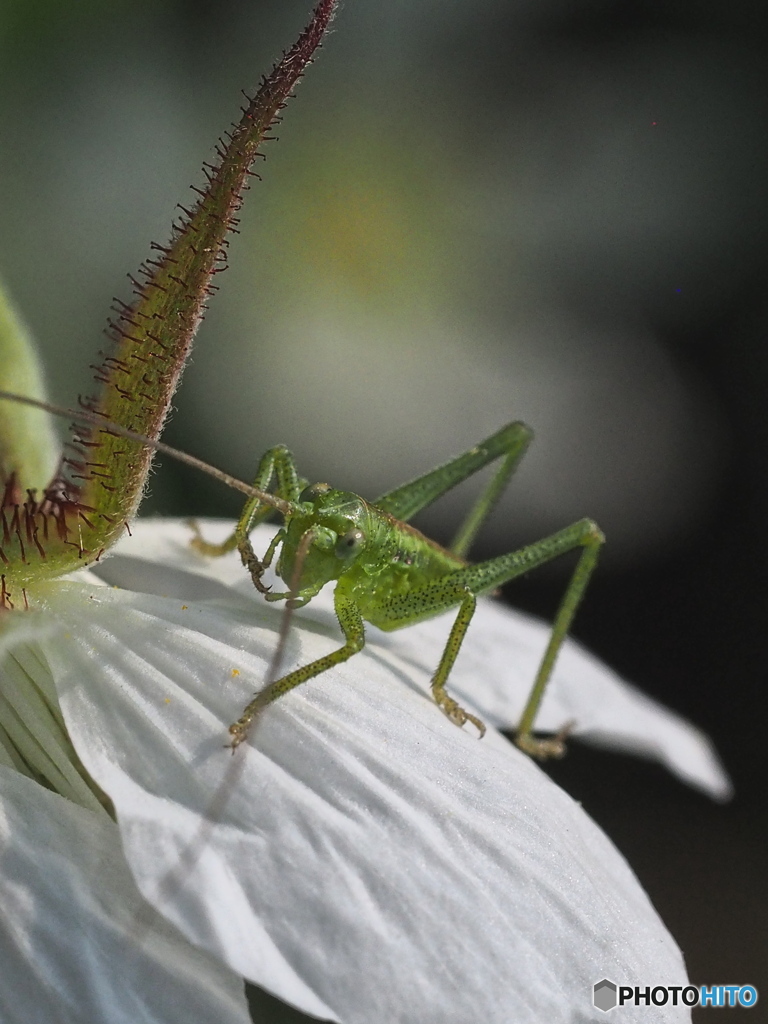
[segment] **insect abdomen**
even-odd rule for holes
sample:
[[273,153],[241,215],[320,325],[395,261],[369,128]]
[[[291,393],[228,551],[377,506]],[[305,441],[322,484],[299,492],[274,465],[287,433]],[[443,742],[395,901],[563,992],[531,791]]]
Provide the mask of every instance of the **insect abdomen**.
[[[353,578],[346,581],[365,620],[385,630],[394,630],[407,623],[391,613],[392,602],[397,604],[424,587],[434,583],[466,565],[465,561],[426,537],[413,527],[377,509],[371,509],[375,539],[372,549],[370,562],[362,560],[349,575]],[[420,617],[431,617],[435,612],[429,612]]]

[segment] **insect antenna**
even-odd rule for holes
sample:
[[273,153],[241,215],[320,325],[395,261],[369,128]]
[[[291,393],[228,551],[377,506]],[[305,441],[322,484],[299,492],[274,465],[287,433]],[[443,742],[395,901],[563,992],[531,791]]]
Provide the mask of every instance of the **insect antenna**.
[[114,422],[97,413],[80,409],[73,409],[6,391],[0,390],[0,400],[6,400],[33,407],[52,414],[96,426],[132,441],[137,442],[211,476],[228,486],[250,497],[255,497],[285,515],[289,515],[297,510],[295,504],[252,486],[194,456]]

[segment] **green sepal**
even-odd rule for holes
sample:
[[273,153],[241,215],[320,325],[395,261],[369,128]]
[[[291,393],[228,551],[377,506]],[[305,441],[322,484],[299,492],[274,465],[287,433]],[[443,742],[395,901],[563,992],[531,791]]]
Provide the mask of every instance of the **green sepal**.
[[[319,0],[307,28],[262,81],[256,93],[242,108],[242,117],[217,145],[217,162],[205,166],[205,187],[193,189],[199,197],[174,226],[169,244],[153,246],[154,256],[140,268],[144,280],[134,280],[135,297],[132,303],[117,303],[115,320],[110,321],[112,345],[95,375],[100,388],[94,397],[80,400],[85,409],[131,430],[157,440],[210,294],[214,291],[213,276],[225,268],[229,232],[237,230],[237,217],[258,151],[317,49],[337,7],[337,0]],[[13,502],[6,499],[0,510],[0,607],[13,607],[20,597],[15,591],[43,578],[58,576],[94,562],[120,537],[139,506],[154,451],[145,445],[126,439],[105,427],[78,427],[65,451],[61,474],[50,483],[42,501],[24,501],[26,480]]]
[[[7,485],[34,489],[40,493],[50,481],[58,463],[60,448],[49,414],[39,410],[8,403],[0,403],[0,493],[4,492]],[[9,298],[0,279],[0,389],[40,400],[46,400],[42,367],[32,336]],[[17,497],[26,498],[25,492],[20,492]]]

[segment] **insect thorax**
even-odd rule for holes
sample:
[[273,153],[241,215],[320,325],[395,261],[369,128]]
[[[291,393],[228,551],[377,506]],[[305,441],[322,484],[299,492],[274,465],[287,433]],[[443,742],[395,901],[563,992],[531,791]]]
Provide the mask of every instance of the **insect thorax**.
[[350,492],[309,488],[310,501],[302,502],[302,512],[291,515],[285,526],[286,532],[277,569],[282,579],[290,585],[297,567],[297,558],[309,531],[313,537],[299,566],[298,591],[302,597],[311,598],[329,581],[344,579],[345,590],[355,598],[365,619],[375,622],[376,610],[384,593],[404,593],[443,576],[465,563],[413,528]]

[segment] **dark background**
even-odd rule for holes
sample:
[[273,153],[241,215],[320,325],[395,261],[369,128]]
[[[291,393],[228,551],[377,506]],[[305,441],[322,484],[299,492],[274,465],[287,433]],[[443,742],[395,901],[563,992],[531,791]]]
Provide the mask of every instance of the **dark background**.
[[[247,478],[264,447],[289,442],[305,473],[372,496],[466,448],[511,418],[527,418],[539,435],[504,507],[497,512],[475,555],[491,555],[588,514],[599,521],[610,541],[574,633],[622,674],[708,731],[735,781],[736,798],[717,807],[655,766],[573,745],[568,758],[550,769],[623,850],[685,953],[692,983],[754,983],[768,999],[765,782],[767,765],[768,459],[766,320],[768,15],[755,3],[483,2],[347,0],[323,53],[294,100],[247,208],[230,271],[198,341],[166,440]],[[129,295],[125,277],[168,232],[170,219],[222,127],[236,114],[240,87],[250,87],[304,23],[309,4],[274,0],[80,2],[5,0],[0,15],[0,268],[44,349],[53,398],[70,405],[87,380],[111,295]],[[155,475],[147,512],[235,515],[239,499],[174,464]],[[565,580],[566,566],[521,580],[508,595],[520,607],[551,616]],[[460,512],[451,503],[425,527],[445,541]],[[749,1019],[768,1020],[760,1004]]]

